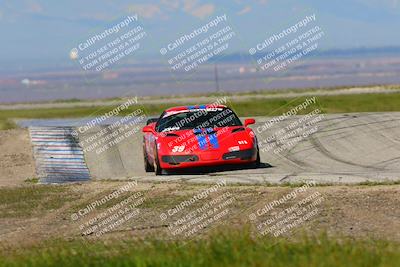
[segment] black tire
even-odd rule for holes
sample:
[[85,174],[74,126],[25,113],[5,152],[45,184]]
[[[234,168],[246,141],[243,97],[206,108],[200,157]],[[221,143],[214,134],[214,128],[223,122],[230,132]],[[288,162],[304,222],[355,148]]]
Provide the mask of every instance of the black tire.
[[154,167],[154,171],[156,176],[161,175],[163,174],[163,170],[160,166],[158,156],[157,148],[155,145],[155,150]]
[[254,163],[255,168],[259,168],[261,164],[260,155],[260,153],[258,147],[257,148],[257,157],[255,162]]
[[261,165],[260,154],[257,146],[257,157],[255,161],[250,163],[250,167],[253,168],[259,168]]
[[144,149],[144,167],[146,172],[154,172],[154,167],[149,163],[147,154]]

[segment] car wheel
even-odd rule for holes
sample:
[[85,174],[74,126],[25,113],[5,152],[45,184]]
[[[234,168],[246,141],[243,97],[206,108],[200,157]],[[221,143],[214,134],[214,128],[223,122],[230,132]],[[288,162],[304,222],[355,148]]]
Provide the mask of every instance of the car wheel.
[[154,167],[149,163],[147,153],[145,152],[145,148],[144,150],[143,154],[144,152],[143,158],[144,156],[144,167],[146,172],[152,172],[154,171]]
[[155,145],[155,152],[154,165],[154,169],[155,175],[161,175],[163,174],[163,170],[160,166],[158,156],[157,148]]
[[249,167],[252,168],[259,168],[261,165],[260,154],[258,148],[257,150],[257,156],[255,161],[250,163]]
[[257,157],[255,162],[254,163],[254,164],[256,168],[260,167],[261,163],[260,157],[260,153],[257,147]]

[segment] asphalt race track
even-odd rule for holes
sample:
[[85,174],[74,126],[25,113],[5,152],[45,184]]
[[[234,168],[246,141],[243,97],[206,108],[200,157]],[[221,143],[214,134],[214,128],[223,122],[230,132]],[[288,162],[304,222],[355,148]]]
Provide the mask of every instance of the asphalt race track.
[[[293,116],[283,121],[277,122],[263,131],[259,130],[271,118],[261,117],[256,117],[256,124],[252,126],[264,151],[261,155],[262,167],[254,169],[234,167],[208,168],[185,172],[173,173],[168,175],[156,176],[152,173],[145,173],[143,166],[142,143],[142,134],[139,132],[121,141],[116,145],[98,154],[93,150],[85,153],[86,162],[93,179],[115,179],[136,178],[140,181],[177,181],[181,180],[198,183],[211,183],[219,179],[225,179],[230,183],[244,183],[248,184],[298,182],[309,180],[314,180],[320,183],[358,183],[366,181],[375,181],[396,180],[400,179],[400,113],[367,113],[323,115],[322,119],[303,131],[286,139],[282,144],[289,144],[279,152],[275,151],[276,147],[270,149],[263,145],[272,146],[278,143],[270,137],[280,130],[295,125],[302,127],[301,123],[295,124],[302,120],[303,116]],[[97,127],[79,136],[79,140],[84,140],[104,128]]]

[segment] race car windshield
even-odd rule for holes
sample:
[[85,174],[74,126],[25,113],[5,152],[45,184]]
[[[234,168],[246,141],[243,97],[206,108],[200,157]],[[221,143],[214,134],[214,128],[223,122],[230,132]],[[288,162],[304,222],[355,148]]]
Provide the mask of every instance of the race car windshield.
[[214,108],[212,109],[204,109],[190,110],[178,111],[174,114],[164,114],[157,124],[156,129],[157,132],[163,132],[181,130],[187,129],[204,128],[226,127],[229,126],[242,126],[241,122],[234,112],[228,108]]

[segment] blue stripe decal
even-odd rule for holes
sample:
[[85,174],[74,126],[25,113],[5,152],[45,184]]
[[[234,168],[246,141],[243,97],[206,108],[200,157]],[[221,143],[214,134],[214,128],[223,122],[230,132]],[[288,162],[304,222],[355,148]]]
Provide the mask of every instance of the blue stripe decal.
[[206,150],[207,148],[207,140],[205,135],[202,131],[201,129],[195,129],[193,130],[197,138],[198,144],[198,146],[201,148],[199,149]]
[[200,105],[199,108],[202,109],[206,109],[206,105]]
[[213,128],[208,128],[206,129],[207,131],[208,137],[211,145],[214,149],[218,149],[219,148],[219,144],[218,141],[217,136]]

